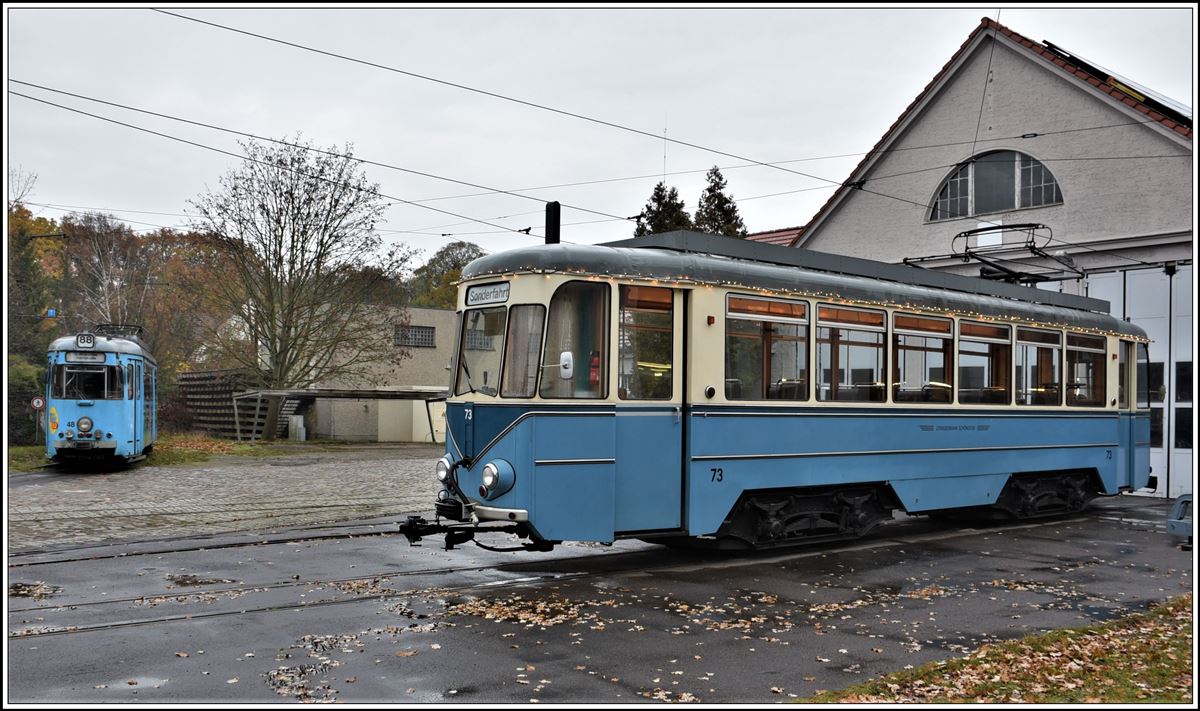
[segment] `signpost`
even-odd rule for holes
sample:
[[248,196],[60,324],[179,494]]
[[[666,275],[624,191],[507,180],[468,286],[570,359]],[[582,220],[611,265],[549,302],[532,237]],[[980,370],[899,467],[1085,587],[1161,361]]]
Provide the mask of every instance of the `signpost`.
[[41,433],[42,419],[40,412],[45,406],[45,399],[41,396],[36,396],[31,399],[30,404],[35,411],[39,413],[38,417],[36,419],[36,427],[37,435],[40,439]]

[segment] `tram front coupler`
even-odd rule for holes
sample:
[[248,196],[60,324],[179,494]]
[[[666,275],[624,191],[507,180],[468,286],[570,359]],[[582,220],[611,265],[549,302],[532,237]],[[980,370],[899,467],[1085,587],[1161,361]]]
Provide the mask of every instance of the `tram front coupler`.
[[454,524],[444,523],[439,520],[431,522],[418,515],[409,515],[405,522],[399,525],[399,532],[403,534],[412,546],[417,546],[425,536],[444,534],[445,550],[453,550],[455,546],[472,541],[483,549],[502,552],[517,551],[549,551],[553,549],[553,543],[536,538],[524,541],[519,546],[502,548],[484,544],[475,539],[476,533],[512,533],[523,539],[530,539],[529,530],[518,524],[507,524],[499,526],[486,526],[475,523],[460,523]]

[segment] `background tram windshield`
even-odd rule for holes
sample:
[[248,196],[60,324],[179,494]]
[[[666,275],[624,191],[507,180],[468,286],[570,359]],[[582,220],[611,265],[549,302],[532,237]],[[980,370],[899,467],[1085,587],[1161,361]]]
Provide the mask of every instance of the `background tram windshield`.
[[55,368],[53,397],[72,400],[123,399],[123,386],[122,369],[118,366],[100,366],[60,365]]

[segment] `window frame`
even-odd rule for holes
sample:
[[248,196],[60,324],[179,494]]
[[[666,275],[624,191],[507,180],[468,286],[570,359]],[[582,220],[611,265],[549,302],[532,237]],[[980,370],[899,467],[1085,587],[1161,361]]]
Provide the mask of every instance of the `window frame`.
[[[1024,402],[1022,395],[1027,392],[1032,392],[1030,383],[1024,382],[1018,388],[1017,377],[1013,379],[1015,405],[1019,407],[1063,407],[1065,400],[1066,341],[1064,330],[1037,326],[1017,325],[1014,331],[1014,346],[1013,361],[1016,375],[1020,375],[1024,363],[1022,347],[1031,347],[1037,350],[1045,348],[1056,350],[1057,397],[1055,403],[1038,403]],[[1053,343],[1048,340],[1038,340],[1034,337],[1022,337],[1022,332],[1030,334],[1041,334],[1057,336],[1057,342]]]
[[[1063,376],[1064,404],[1069,407],[1101,409],[1109,406],[1108,383],[1108,343],[1106,337],[1088,333],[1065,331],[1064,371]],[[1096,369],[1096,376],[1099,380],[1100,397],[1098,403],[1073,401],[1071,393],[1075,390],[1072,367],[1082,361],[1072,361],[1071,353],[1090,353],[1093,357],[1099,353],[1100,357]],[[1083,339],[1097,341],[1101,344],[1099,348],[1092,346],[1071,343],[1073,336]]]
[[[807,402],[813,399],[812,353],[812,322],[813,304],[807,300],[781,297],[768,297],[732,292],[725,294],[725,335],[722,347],[725,386],[723,392],[725,400],[736,402]],[[800,327],[801,334],[798,339],[801,343],[804,356],[804,387],[799,397],[786,398],[769,396],[770,391],[771,351],[767,349],[767,339],[763,338],[763,353],[759,373],[762,379],[760,386],[763,395],[757,398],[733,397],[729,395],[730,366],[729,351],[729,319],[762,324],[777,323]],[[745,311],[735,311],[732,303],[735,299],[740,300],[784,304],[801,307],[804,315],[799,317],[773,314],[768,310],[762,314]],[[796,337],[786,336],[786,340],[796,340]]]
[[[989,407],[1014,407],[1015,387],[1015,349],[1014,340],[1017,324],[1003,324],[965,319],[959,319],[957,325],[955,355],[955,365],[957,381],[955,388],[955,403],[972,407],[982,406]],[[1007,360],[1006,397],[1003,402],[962,402],[961,391],[964,380],[961,373],[962,365],[962,345],[964,341],[970,343],[977,343],[1007,346]],[[964,324],[968,328],[975,326],[1007,330],[1007,339],[996,336],[988,336],[965,333]]]
[[[956,403],[957,390],[955,384],[957,377],[957,347],[955,322],[953,318],[899,310],[893,310],[891,314],[890,340],[891,344],[891,367],[889,371],[889,390],[891,402],[906,404],[944,406]],[[946,343],[940,352],[944,360],[942,384],[946,385],[949,397],[945,400],[914,400],[897,398],[902,376],[899,370],[901,360],[899,356],[901,350],[919,350],[911,347],[901,348],[899,340],[901,336],[941,339]],[[942,322],[947,327],[946,331],[927,330],[918,327],[899,326],[896,320],[905,318]],[[922,393],[933,381],[930,381],[922,385]]]
[[[815,329],[813,333],[813,363],[811,369],[813,376],[813,398],[816,403],[850,403],[861,406],[884,405],[891,403],[889,349],[889,310],[817,301],[813,317]],[[878,333],[883,335],[877,349],[881,355],[880,372],[882,383],[882,399],[853,400],[831,397],[822,399],[823,368],[817,361],[821,351],[821,328]],[[826,308],[841,311],[846,311],[881,316],[881,325],[858,323],[822,318],[822,311]],[[831,377],[830,386],[837,377],[838,370],[833,368],[832,348],[831,347],[830,370]],[[842,382],[838,379],[836,388],[831,388],[831,392],[841,389]],[[852,378],[851,369],[848,365],[842,369]],[[857,347],[869,347],[863,345]]]
[[[486,397],[499,397],[503,374],[505,345],[507,338],[509,304],[485,304],[463,310],[458,321],[458,332],[454,360],[455,373],[453,383],[453,393],[455,397],[466,395],[482,395]],[[466,390],[460,390],[460,385],[464,382],[461,377],[465,375],[463,364],[465,355],[467,350],[498,350],[497,381],[493,394],[485,392],[470,383]],[[481,312],[503,310],[504,314],[503,318],[504,328],[500,335],[502,340],[498,349],[468,348],[468,315],[475,311]],[[480,387],[490,387],[481,383]]]
[[[616,293],[615,325],[617,330],[614,363],[616,367],[616,376],[615,380],[617,399],[624,402],[655,402],[672,401],[676,399],[675,386],[676,363],[679,359],[676,352],[676,290],[669,286],[632,283],[618,283]],[[637,307],[627,305],[627,294],[634,289],[649,289],[665,291],[668,296],[668,309],[657,313],[665,313],[668,318],[667,332],[670,342],[670,352],[669,365],[666,375],[669,385],[666,395],[661,397],[633,397],[622,384],[622,359],[625,354],[624,338],[626,333],[631,336],[640,329],[650,330],[643,324],[625,323],[624,314],[627,309],[632,313],[639,311]],[[636,349],[630,349],[634,357],[634,371],[628,375],[636,376]]]
[[[76,401],[117,401],[133,399],[125,396],[126,378],[125,367],[120,364],[102,363],[71,363],[61,362],[52,364],[50,390],[49,394],[52,399]],[[99,374],[103,374],[102,396],[92,396],[79,398],[69,397],[66,388],[67,372]],[[131,372],[133,366],[129,366]]]
[[[1060,182],[1043,161],[1028,153],[1014,148],[996,148],[970,157],[958,163],[937,183],[925,214],[925,223],[930,224],[987,215],[993,215],[1020,210],[1036,209],[1064,204],[1065,200]],[[976,210],[976,188],[978,184],[975,166],[989,155],[1011,151],[1014,155],[1013,199],[1011,207],[981,212]],[[954,215],[941,215],[942,192],[953,181],[965,179],[959,175],[966,170],[966,213]],[[1028,187],[1032,199],[1033,184],[1023,185],[1023,176],[1027,168],[1024,164],[1026,158],[1034,163],[1027,167],[1031,175],[1040,167],[1044,180],[1035,187],[1044,190],[1051,185],[1057,200],[1033,205],[1022,205],[1022,198]],[[945,198],[947,204],[962,197],[951,198]],[[1045,182],[1045,176],[1049,176],[1050,182]]]
[[[393,345],[397,347],[412,348],[436,348],[436,327],[432,326],[408,324],[394,324]],[[414,342],[420,340],[426,340],[420,338],[414,339],[413,335],[417,333],[428,334],[428,342]]]
[[[505,322],[504,341],[502,347],[500,371],[500,384],[498,389],[497,396],[503,399],[534,399],[538,396],[542,375],[543,366],[541,360],[543,355],[548,305],[540,303],[509,304]],[[540,331],[534,354],[535,369],[532,393],[525,395],[507,394],[506,389],[509,383],[510,345],[513,331],[514,313],[517,308],[533,307],[541,309]]]
[[[541,400],[600,401],[609,400],[612,389],[612,361],[614,346],[612,340],[615,332],[613,296],[613,283],[588,279],[572,279],[561,283],[556,286],[548,301],[543,330],[542,362],[546,365],[548,360],[546,350],[549,345],[552,320],[555,314],[553,309],[555,300],[561,291],[569,286],[584,285],[591,287],[603,287],[603,326],[599,332],[602,338],[598,376],[602,384],[601,392],[595,396],[581,396],[576,394],[562,395],[548,395],[543,392],[546,384],[551,378],[539,377],[537,397]],[[590,363],[579,360],[573,364],[574,369],[590,368]],[[553,362],[557,368],[557,357]]]

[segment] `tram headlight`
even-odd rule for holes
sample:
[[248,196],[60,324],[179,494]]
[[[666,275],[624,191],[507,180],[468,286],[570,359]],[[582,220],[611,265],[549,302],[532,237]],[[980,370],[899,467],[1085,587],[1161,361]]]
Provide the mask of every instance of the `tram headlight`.
[[499,472],[494,462],[489,462],[484,468],[482,474],[482,485],[489,490],[494,489],[499,480]]
[[78,430],[82,435],[91,431],[93,426],[93,422],[91,418],[86,416],[78,419],[77,424]]
[[438,481],[445,484],[452,466],[448,456],[443,458],[439,459],[435,465],[435,475]]
[[515,483],[515,471],[510,463],[502,459],[496,459],[486,463],[481,472],[480,496],[489,499],[493,499],[507,493]]
[[73,439],[75,435],[74,431],[70,429],[66,429],[65,434],[67,439]]

